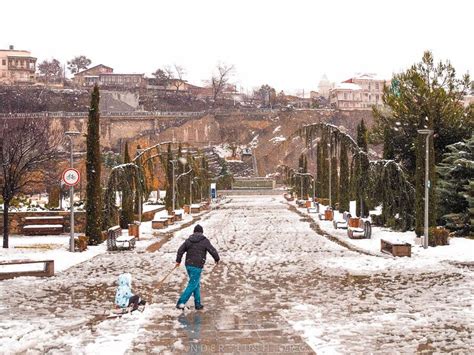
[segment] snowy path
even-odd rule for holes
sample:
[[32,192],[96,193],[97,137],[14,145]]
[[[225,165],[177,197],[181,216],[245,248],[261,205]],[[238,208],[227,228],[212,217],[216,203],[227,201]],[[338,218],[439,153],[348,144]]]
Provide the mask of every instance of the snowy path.
[[[227,204],[205,216],[202,223],[205,232],[220,252],[223,264],[213,270],[213,261],[209,259],[204,271],[202,290],[204,312],[190,311],[182,315],[174,309],[175,302],[186,281],[184,268],[177,269],[159,290],[155,286],[173,268],[176,249],[190,232],[190,228],[181,231],[154,253],[140,252],[104,254],[49,279],[25,278],[0,282],[0,353],[33,350],[38,352],[111,353],[159,352],[170,353],[191,351],[197,353],[222,352],[265,352],[308,353],[312,349],[318,353],[380,353],[391,352],[412,353],[418,350],[434,350],[440,352],[469,352],[474,350],[474,270],[447,264],[444,269],[432,271],[417,269],[379,270],[379,257],[362,255],[346,249],[315,233],[299,215],[291,211],[280,196],[238,196]],[[132,272],[134,289],[153,303],[142,313],[114,320],[103,320],[101,313],[112,304],[117,274],[124,271]],[[363,276],[352,273],[355,259],[368,267]],[[343,259],[334,267],[326,260]]]

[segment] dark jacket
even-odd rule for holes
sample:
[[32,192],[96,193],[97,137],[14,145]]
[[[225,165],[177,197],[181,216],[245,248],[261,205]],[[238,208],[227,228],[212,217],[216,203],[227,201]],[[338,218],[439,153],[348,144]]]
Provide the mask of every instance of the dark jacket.
[[210,241],[201,233],[194,233],[182,244],[178,250],[177,255],[176,262],[181,264],[182,256],[186,251],[186,258],[185,265],[194,267],[203,268],[206,260],[206,254],[208,251],[217,263],[220,259],[218,253],[215,248],[211,245]]

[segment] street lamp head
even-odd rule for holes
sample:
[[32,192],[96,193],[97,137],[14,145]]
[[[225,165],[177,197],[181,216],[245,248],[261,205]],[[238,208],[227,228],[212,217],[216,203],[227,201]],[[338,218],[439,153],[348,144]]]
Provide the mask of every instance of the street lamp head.
[[177,160],[183,165],[187,164],[187,160],[183,157],[181,157]]

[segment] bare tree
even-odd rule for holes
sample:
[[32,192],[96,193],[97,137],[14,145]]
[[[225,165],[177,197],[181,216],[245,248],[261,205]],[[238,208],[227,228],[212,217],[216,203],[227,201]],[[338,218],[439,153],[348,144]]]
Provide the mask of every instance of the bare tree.
[[234,70],[234,66],[223,63],[219,63],[216,68],[217,70],[213,75],[211,79],[211,84],[213,91],[213,99],[216,100],[220,97],[228,81],[232,75]]
[[29,185],[42,182],[41,176],[49,169],[44,169],[48,163],[52,162],[56,153],[56,149],[61,141],[60,135],[56,132],[51,132],[49,122],[45,119],[38,119],[22,118],[18,119],[4,118],[0,120],[0,181],[3,201],[4,205],[3,218],[3,248],[8,248],[9,224],[8,214],[10,205],[14,197],[19,193],[25,190]]
[[92,63],[90,59],[83,55],[79,55],[81,56],[77,56],[70,61],[67,62],[68,67],[69,71],[73,74],[75,74],[81,71],[82,70],[87,69],[91,64]]
[[170,79],[170,83],[175,89],[175,93],[177,94],[182,86],[185,84],[184,77],[186,73],[185,69],[181,66],[174,63],[173,67],[169,66],[164,67],[167,74]]

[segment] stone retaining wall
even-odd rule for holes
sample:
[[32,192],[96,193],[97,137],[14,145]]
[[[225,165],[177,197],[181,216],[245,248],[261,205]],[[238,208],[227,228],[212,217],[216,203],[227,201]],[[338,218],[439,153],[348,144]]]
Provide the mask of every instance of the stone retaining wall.
[[[26,217],[63,216],[64,220],[64,231],[65,233],[70,231],[70,213],[67,211],[47,211],[43,212],[13,212],[9,213],[9,231],[10,235],[22,235],[23,231],[22,228]],[[74,213],[75,221],[75,233],[85,233],[86,215],[85,211],[78,211]],[[160,206],[155,209],[142,213],[142,221],[151,221],[153,218],[155,213],[164,209],[165,208]],[[0,234],[3,233],[3,214],[0,217]],[[136,216],[137,220],[138,216]]]

